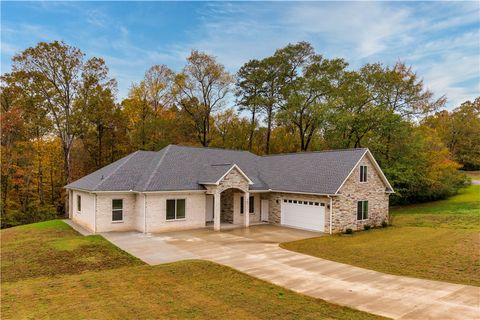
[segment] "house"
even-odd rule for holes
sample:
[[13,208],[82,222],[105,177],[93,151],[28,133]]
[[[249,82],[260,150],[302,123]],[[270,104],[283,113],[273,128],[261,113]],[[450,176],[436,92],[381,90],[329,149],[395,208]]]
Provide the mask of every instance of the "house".
[[248,227],[252,223],[264,222],[329,233],[341,232],[348,228],[355,230],[362,229],[364,225],[377,226],[388,219],[389,195],[393,190],[381,169],[368,149],[354,149],[258,156],[246,151],[242,151],[170,145],[157,152],[147,151],[137,151],[66,186],[69,198],[69,216],[73,221],[94,232],[123,231],[134,230],[147,233],[197,228],[213,226],[216,231],[226,224],[231,224]]

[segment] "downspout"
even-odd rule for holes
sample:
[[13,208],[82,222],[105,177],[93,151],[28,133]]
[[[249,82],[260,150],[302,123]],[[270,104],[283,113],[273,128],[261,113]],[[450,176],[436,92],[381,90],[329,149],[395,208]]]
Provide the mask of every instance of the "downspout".
[[144,217],[144,232],[146,235],[147,231],[147,227],[146,214],[146,194],[144,194],[144,207],[143,209],[144,213],[143,211]]
[[330,199],[330,211],[329,228],[329,234],[332,234],[332,220],[333,204],[333,200],[331,196],[329,195],[326,196]]
[[97,228],[96,228],[97,212],[97,195],[98,194],[94,193],[94,235],[96,232]]

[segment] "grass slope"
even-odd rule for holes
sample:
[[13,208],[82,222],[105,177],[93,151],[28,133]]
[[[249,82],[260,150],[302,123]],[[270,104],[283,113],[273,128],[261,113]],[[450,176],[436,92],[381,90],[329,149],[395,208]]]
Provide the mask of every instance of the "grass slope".
[[89,270],[103,270],[126,266],[143,264],[141,261],[126,253],[98,235],[84,237],[72,229],[61,220],[53,220],[44,222],[6,229],[1,231],[1,241],[2,257],[1,262],[2,282],[8,282],[42,276],[54,276],[66,274],[75,274]]
[[458,195],[446,200],[395,208],[390,211],[394,218],[394,226],[389,228],[358,232],[350,237],[335,235],[284,243],[280,246],[287,249],[327,259],[388,273],[464,284],[480,286],[480,185],[467,187]]
[[112,245],[100,236],[83,237],[59,220],[8,229],[1,232],[2,264],[1,319],[154,319],[182,319],[186,318],[209,319],[379,319],[380,317],[305,296],[263,281],[256,279],[227,267],[206,261],[194,260],[155,266],[148,266]]

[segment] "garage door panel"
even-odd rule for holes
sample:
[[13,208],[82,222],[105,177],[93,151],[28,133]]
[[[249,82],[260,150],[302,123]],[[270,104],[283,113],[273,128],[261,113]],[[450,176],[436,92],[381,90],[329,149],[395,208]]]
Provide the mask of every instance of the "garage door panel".
[[282,201],[281,210],[281,224],[294,227],[300,228],[320,231],[324,232],[324,223],[325,207],[320,205],[320,203],[316,202],[318,205],[310,204],[312,202],[297,201],[297,203],[290,202],[286,202]]

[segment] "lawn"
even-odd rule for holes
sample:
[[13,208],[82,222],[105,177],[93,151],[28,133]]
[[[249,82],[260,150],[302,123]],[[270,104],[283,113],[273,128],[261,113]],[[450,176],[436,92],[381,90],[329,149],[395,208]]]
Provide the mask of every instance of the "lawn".
[[228,267],[205,261],[193,260],[155,266],[148,266],[112,245],[100,236],[83,237],[59,220],[2,230],[2,254],[1,269],[2,273],[1,308],[2,319],[39,319],[43,318],[62,319],[137,319],[141,318],[252,319],[379,319],[380,317],[305,296],[246,275]]
[[460,194],[446,200],[394,208],[391,211],[394,225],[390,227],[357,232],[353,236],[337,235],[321,237],[280,244],[283,248],[331,260],[392,274],[480,286],[480,185],[466,187]]

